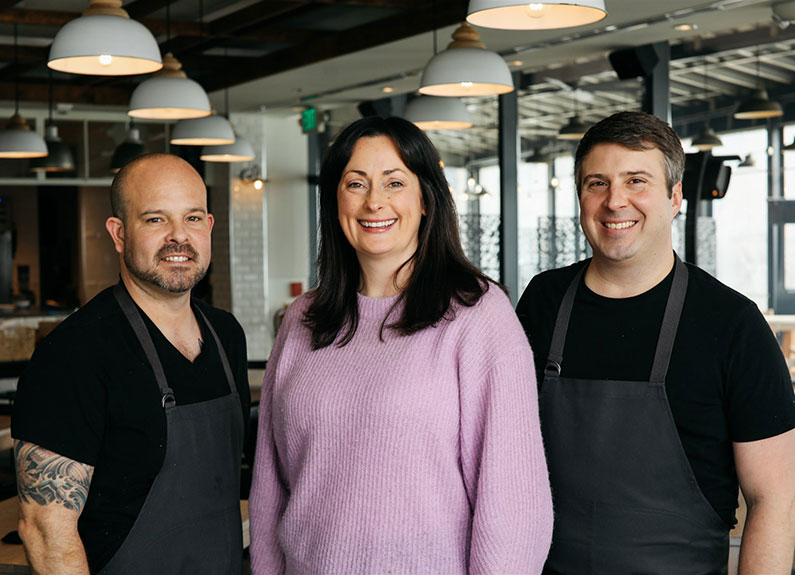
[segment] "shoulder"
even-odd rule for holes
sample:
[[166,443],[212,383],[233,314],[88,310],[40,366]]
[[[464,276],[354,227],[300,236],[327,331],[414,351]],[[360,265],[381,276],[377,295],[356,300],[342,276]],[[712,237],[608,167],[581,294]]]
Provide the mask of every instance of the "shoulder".
[[118,326],[126,321],[122,310],[113,294],[113,288],[106,288],[82,307],[63,320],[48,336],[37,345],[31,363],[48,363],[56,357],[73,358],[96,353],[98,349],[111,345],[118,336]]
[[505,348],[520,347],[525,347],[527,342],[520,324],[509,298],[499,285],[489,281],[484,287],[487,288],[475,304],[469,307],[457,303],[453,304],[454,314],[451,324],[461,333],[465,342],[486,348],[493,346]]
[[686,264],[688,271],[688,282],[687,293],[683,314],[708,317],[712,325],[719,326],[722,331],[743,322],[739,319],[753,317],[764,323],[762,315],[755,303],[747,297],[723,283],[700,268],[691,264]]
[[565,267],[549,270],[540,273],[533,277],[522,295],[517,306],[517,310],[523,309],[534,305],[538,302],[549,302],[550,299],[561,301],[567,288],[578,272],[590,262],[590,259],[586,259]]

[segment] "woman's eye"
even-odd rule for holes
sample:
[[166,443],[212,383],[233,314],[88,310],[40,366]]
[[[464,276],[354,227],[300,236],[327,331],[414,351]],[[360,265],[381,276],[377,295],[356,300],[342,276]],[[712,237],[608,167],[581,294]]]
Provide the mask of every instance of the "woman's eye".
[[399,181],[392,181],[387,184],[387,187],[394,188],[400,188],[404,186],[403,182]]

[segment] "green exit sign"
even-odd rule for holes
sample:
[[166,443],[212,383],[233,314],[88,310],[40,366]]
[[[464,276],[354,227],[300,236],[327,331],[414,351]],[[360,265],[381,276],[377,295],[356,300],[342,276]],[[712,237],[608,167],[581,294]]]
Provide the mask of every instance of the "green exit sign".
[[309,108],[301,111],[301,122],[302,132],[307,133],[318,132],[318,126],[317,109],[313,108]]

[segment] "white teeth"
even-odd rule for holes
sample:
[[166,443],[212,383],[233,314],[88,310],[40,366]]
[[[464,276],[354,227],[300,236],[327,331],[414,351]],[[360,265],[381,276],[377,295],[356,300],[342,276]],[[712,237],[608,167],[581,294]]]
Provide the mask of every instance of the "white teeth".
[[185,262],[189,260],[189,258],[185,256],[169,256],[164,258],[166,261],[173,262]]
[[364,227],[369,228],[382,228],[387,227],[391,225],[397,221],[397,219],[393,219],[389,220],[375,222],[363,221],[358,222]]
[[637,223],[634,221],[629,221],[625,222],[616,223],[610,222],[606,222],[605,225],[608,229],[625,229],[633,226]]

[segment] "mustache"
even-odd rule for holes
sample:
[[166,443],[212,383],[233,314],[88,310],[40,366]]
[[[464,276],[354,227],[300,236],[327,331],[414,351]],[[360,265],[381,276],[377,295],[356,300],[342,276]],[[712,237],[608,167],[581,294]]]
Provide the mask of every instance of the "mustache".
[[172,244],[163,246],[156,254],[158,260],[159,259],[172,255],[186,255],[195,261],[197,258],[197,253],[190,244],[182,244],[178,245]]

